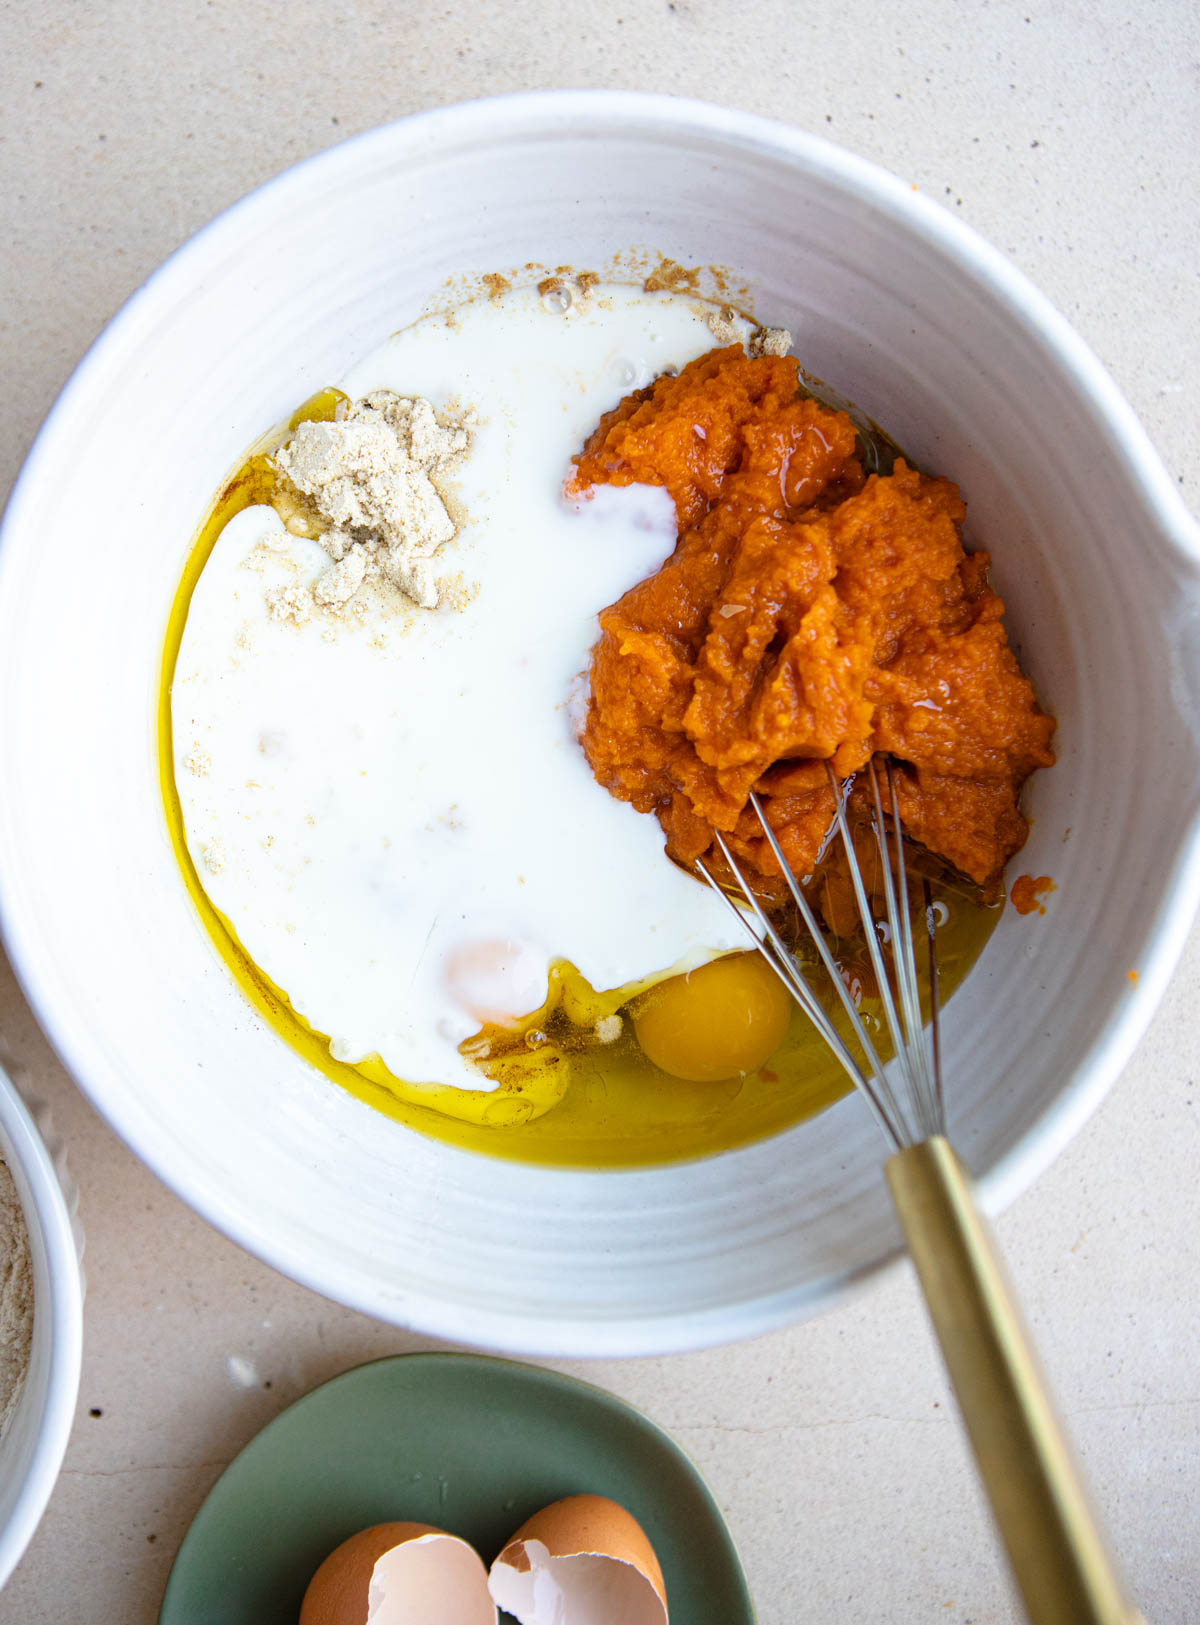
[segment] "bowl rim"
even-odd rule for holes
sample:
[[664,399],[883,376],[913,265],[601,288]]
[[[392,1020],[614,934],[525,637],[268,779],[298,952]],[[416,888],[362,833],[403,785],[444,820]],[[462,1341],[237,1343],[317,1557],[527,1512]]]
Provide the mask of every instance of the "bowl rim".
[[[1116,463],[1162,544],[1163,563],[1200,602],[1200,532],[1139,420],[1094,353],[1032,282],[973,229],[897,176],[823,138],[771,119],[693,99],[630,91],[547,89],[468,101],[419,112],[348,138],[291,166],[236,201],[174,251],[127,300],[89,348],[51,408],[17,478],[0,525],[0,623],[8,612],[4,570],[35,489],[52,470],[75,414],[102,379],[109,360],[149,337],[162,311],[235,246],[245,228],[302,200],[315,178],[324,186],[379,162],[418,158],[431,150],[499,143],[514,136],[543,137],[583,124],[679,141],[695,137],[766,156],[827,180],[869,209],[899,224],[982,288],[1044,354],[1092,411],[1108,458]],[[0,847],[0,932],[24,992],[66,1068],[118,1133],[170,1188],[225,1234],[265,1262],[335,1301],[467,1346],[554,1357],[662,1354],[705,1347],[776,1329],[835,1302],[897,1258],[897,1253],[817,1282],[710,1310],[626,1321],[557,1316],[539,1320],[465,1308],[423,1292],[391,1297],[338,1279],[294,1254],[286,1238],[247,1229],[245,1219],[197,1181],[185,1160],[158,1145],[134,1115],[106,1098],[100,1049],[58,995],[52,957],[39,940],[36,921],[20,907],[16,856]],[[1135,985],[1098,1030],[1084,1063],[1002,1159],[978,1179],[984,1209],[996,1214],[1033,1182],[1082,1126],[1116,1081],[1164,993],[1200,900],[1200,812],[1179,840]]]
[[[38,1230],[44,1243],[47,1263],[47,1291],[40,1297],[35,1290],[34,1338],[43,1335],[38,1320],[49,1327],[49,1359],[41,1408],[41,1421],[11,1515],[0,1531],[0,1589],[4,1586],[25,1551],[41,1519],[58,1478],[73,1425],[82,1367],[83,1294],[79,1242],[65,1193],[52,1155],[18,1086],[0,1064],[0,1126],[13,1148],[17,1168],[13,1170],[28,1231]],[[26,1184],[29,1196],[19,1188]]]

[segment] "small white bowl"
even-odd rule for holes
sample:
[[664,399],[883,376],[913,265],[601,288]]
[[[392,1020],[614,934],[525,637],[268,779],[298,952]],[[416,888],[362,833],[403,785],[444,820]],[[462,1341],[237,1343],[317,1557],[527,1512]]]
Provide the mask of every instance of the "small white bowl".
[[83,1291],[80,1266],[81,1234],[74,1216],[76,1193],[46,1107],[26,1105],[13,1080],[0,1068],[0,1155],[9,1167],[24,1214],[32,1263],[34,1314],[29,1364],[17,1405],[0,1445],[0,1588],[5,1584],[37,1527],[59,1473],[73,1421],[81,1371]]
[[1006,915],[944,1020],[951,1128],[994,1210],[1027,1185],[1069,1139],[1116,1077],[1166,985],[1200,891],[1200,538],[1131,409],[1067,323],[1007,261],[929,199],[848,153],[790,128],[706,104],[620,93],[565,91],[443,108],[364,135],[300,165],[234,207],[174,255],[108,327],[66,388],[35,445],[7,511],[0,559],[0,915],[20,978],[48,1034],[99,1109],[168,1184],[232,1237],[295,1278],[366,1312],[468,1344],[561,1355],[661,1352],[756,1334],[824,1306],[895,1253],[898,1239],[880,1172],[882,1141],[855,1098],[767,1142],[694,1164],[611,1174],[516,1167],[433,1143],[372,1112],[310,1070],[246,1005],[192,910],[166,837],[156,765],[155,712],[165,622],[195,528],[213,493],[261,432],[416,314],[452,277],[539,262],[594,268],[639,242],[686,264],[727,263],[744,279],[761,319],[791,327],[804,365],[885,426],[920,463],[959,480],[970,506],[969,540],[990,547],[1017,644],[1059,726],[1059,764],[1031,784],[1032,837],[1019,867],[1057,880],[1045,919]]

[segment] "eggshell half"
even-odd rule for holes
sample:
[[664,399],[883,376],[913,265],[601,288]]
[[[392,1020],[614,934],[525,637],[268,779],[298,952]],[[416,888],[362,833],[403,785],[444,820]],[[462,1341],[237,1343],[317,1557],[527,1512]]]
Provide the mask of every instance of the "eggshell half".
[[487,1571],[480,1557],[465,1540],[430,1526],[412,1522],[390,1522],[365,1529],[338,1546],[321,1564],[309,1584],[301,1606],[299,1625],[497,1625],[496,1609],[489,1596]]
[[493,1601],[524,1625],[652,1625],[668,1625],[666,1594],[660,1566],[649,1540],[633,1516],[615,1502],[591,1494],[566,1498],[533,1515],[512,1537],[492,1566],[488,1582]]

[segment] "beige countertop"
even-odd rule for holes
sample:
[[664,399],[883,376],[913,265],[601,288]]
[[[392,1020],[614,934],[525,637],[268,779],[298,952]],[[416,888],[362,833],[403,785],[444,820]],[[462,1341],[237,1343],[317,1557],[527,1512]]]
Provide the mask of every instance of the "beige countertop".
[[[257,182],[350,133],[441,102],[532,87],[603,86],[661,90],[728,102],[819,132],[907,177],[1006,251],[1074,322],[1125,390],[1194,507],[1200,484],[1200,23],[1190,0],[1150,0],[1136,14],[1107,0],[919,0],[903,8],[862,0],[819,11],[774,0],[625,0],[625,4],[389,4],[384,1],[127,0],[0,3],[0,201],[5,249],[0,489],[7,488],[44,412],[102,323],[176,244]],[[175,1199],[114,1138],[57,1065],[4,965],[0,967],[0,1035],[51,1104],[81,1190],[88,1284],[84,1367],[75,1432],[47,1516],[0,1600],[0,1625],[150,1625],[186,1524],[223,1467],[269,1418],[317,1382],[369,1357],[431,1345],[314,1297],[240,1252]],[[672,1432],[705,1471],[738,1540],[763,1624],[1015,1620],[983,1508],[914,1285],[904,1267],[833,1315],[753,1343],[684,1357],[564,1366],[629,1398]],[[1148,1620],[1174,1625],[1200,1618],[1200,1109],[1199,935],[1195,933],[1160,1014],[1108,1102],[1060,1160],[999,1224],[1001,1239],[1078,1448]]]

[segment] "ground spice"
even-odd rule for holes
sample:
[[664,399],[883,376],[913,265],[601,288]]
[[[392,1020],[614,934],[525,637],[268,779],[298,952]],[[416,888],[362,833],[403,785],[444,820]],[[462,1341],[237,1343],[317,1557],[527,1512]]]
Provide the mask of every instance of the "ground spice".
[[429,401],[380,390],[347,406],[334,421],[302,421],[273,458],[300,502],[284,490],[280,506],[289,530],[316,537],[334,562],[308,589],[286,586],[269,594],[268,605],[273,616],[300,624],[317,608],[343,615],[356,601],[360,589],[367,581],[388,584],[421,608],[435,608],[440,598],[432,558],[458,531],[447,500],[446,484],[470,449],[474,417],[459,406],[437,413]]

